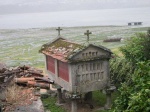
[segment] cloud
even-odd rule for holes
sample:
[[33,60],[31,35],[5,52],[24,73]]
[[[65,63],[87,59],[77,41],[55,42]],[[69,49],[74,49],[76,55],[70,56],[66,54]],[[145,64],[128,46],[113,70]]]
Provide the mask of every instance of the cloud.
[[80,4],[85,3],[83,4],[90,3],[126,3],[128,4],[133,3],[138,4],[142,3],[143,4],[148,4],[146,3],[150,4],[150,0],[0,0],[0,5],[20,5],[18,4],[27,5],[36,5],[49,4],[58,3],[62,4],[61,3],[65,4],[78,3],[82,3]]
[[54,11],[79,10],[93,10],[102,9],[119,8],[127,8],[144,7],[150,7],[150,0],[0,0],[0,14],[11,13],[16,13],[40,12]]

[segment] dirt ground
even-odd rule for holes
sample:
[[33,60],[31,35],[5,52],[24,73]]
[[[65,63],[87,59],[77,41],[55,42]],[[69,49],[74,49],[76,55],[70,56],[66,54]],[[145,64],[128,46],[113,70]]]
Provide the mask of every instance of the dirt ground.
[[14,112],[44,112],[44,110],[42,102],[40,98],[38,98],[37,101],[32,101],[34,102],[30,105],[26,106],[20,106],[16,108]]

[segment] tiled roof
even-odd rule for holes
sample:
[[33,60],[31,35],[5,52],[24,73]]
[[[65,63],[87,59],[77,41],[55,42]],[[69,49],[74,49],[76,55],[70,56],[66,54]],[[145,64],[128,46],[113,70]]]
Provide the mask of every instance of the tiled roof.
[[[54,58],[64,62],[72,61],[74,60],[72,60],[74,56],[75,56],[85,49],[91,46],[98,47],[99,49],[103,49],[105,51],[110,53],[111,54],[113,53],[108,49],[106,47],[94,45],[93,44],[89,44],[84,46],[85,45],[82,45],[69,41],[68,40],[61,37],[60,37],[58,38],[57,38],[51,42],[43,45],[40,51],[41,52],[46,55],[50,56]],[[109,55],[108,57],[110,57]]]
[[84,47],[84,46],[81,45],[67,40],[63,38],[59,38],[55,40],[50,43],[44,44],[41,49],[40,51],[45,54],[57,59],[63,61],[63,62],[67,62],[68,61],[68,57],[71,55],[75,53],[80,49]]

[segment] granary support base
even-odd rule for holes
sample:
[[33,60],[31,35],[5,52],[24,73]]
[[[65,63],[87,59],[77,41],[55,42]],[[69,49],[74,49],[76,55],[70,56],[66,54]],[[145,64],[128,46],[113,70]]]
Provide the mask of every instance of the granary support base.
[[111,109],[111,105],[112,101],[111,99],[111,95],[114,91],[116,88],[114,85],[111,85],[106,91],[106,100],[105,109]]
[[111,101],[112,103],[111,98],[111,92],[106,92],[106,100],[105,109],[111,109]]
[[77,99],[72,99],[71,102],[71,112],[77,112]]
[[57,88],[57,92],[58,100],[57,104],[59,105],[63,103],[64,102],[62,96],[62,94],[61,87],[59,88]]

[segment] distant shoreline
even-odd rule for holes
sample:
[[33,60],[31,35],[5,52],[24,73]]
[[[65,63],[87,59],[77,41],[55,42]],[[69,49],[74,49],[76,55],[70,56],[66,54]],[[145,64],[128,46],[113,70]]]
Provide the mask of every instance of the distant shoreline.
[[142,22],[144,27],[146,26],[150,26],[150,12],[149,14],[150,7],[146,8],[136,8],[116,9],[110,9],[96,10],[92,10],[72,11],[68,11],[56,12],[52,12],[32,13],[16,14],[0,15],[0,29],[19,29],[38,28],[57,27],[74,27],[93,26],[127,26],[129,22]]
[[[137,25],[137,26],[128,26],[128,25],[102,25],[102,26],[98,25],[98,26],[71,26],[71,27],[70,26],[65,26],[60,28],[67,28],[68,29],[68,28],[93,28],[93,27],[124,27],[125,28],[126,27],[128,29],[128,28],[149,28],[150,27],[150,25],[148,26],[139,25],[139,26]],[[0,30],[29,30],[29,29],[54,29],[58,27],[35,27],[35,28],[10,28],[10,29],[7,29],[8,28],[4,29],[4,28],[0,28]],[[58,26],[59,27],[59,26]]]

